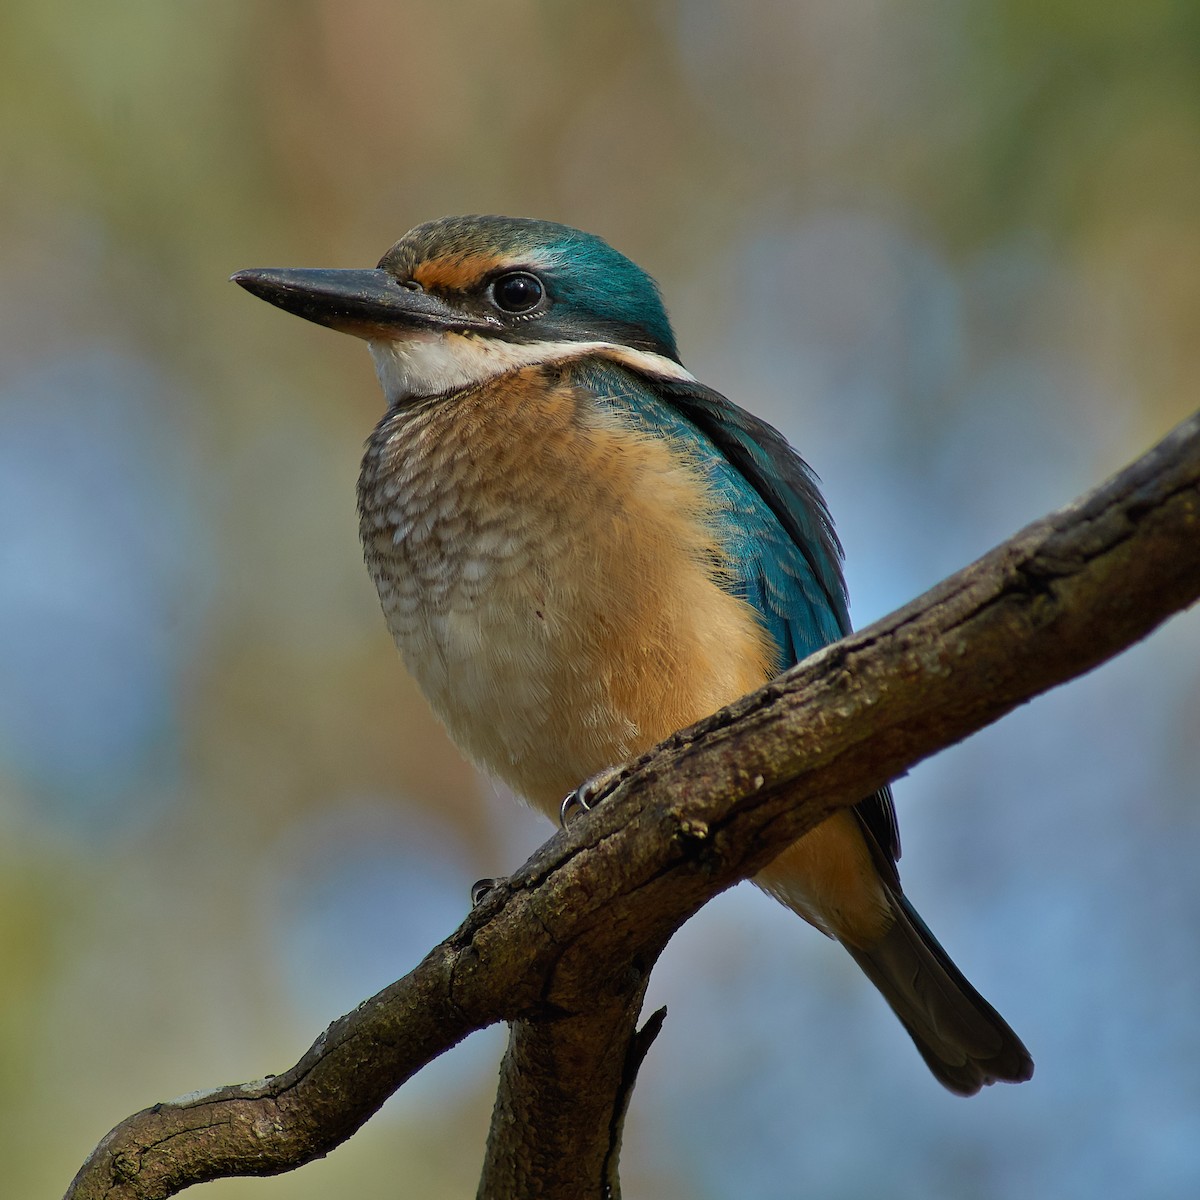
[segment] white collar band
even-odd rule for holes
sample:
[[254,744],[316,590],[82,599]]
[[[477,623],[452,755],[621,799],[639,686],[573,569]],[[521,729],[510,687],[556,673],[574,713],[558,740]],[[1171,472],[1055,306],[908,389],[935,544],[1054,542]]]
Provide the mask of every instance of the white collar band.
[[368,342],[380,383],[390,406],[412,399],[465,389],[523,367],[599,354],[638,372],[679,382],[696,383],[695,377],[673,360],[659,354],[605,342],[554,341],[525,343],[512,343],[486,337],[446,332],[417,332],[395,340],[373,340]]

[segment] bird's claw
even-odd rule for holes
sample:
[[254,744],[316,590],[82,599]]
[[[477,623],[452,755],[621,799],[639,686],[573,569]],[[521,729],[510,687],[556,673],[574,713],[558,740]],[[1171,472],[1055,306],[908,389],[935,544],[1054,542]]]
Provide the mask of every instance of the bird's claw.
[[489,877],[485,877],[478,880],[473,884],[470,890],[470,896],[472,908],[476,907],[491,890],[496,886],[497,880]]
[[581,794],[583,788],[578,788],[567,795],[563,800],[560,807],[559,817],[560,827],[567,828],[569,821],[577,808],[582,812],[590,811],[591,806]]
[[581,813],[590,811],[594,806],[599,795],[608,789],[622,772],[623,767],[611,767],[598,772],[584,781],[562,801],[559,814],[560,826],[565,829],[577,808]]

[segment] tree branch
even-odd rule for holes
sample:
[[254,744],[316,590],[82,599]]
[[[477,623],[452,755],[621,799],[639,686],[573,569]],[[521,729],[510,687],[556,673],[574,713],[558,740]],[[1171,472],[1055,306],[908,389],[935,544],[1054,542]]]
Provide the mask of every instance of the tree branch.
[[67,1193],[72,1200],[158,1200],[204,1179],[283,1172],[320,1156],[345,1140],[413,1073],[474,1030],[504,1019],[514,1024],[479,1194],[485,1198],[533,1194],[548,1197],[614,1196],[621,1115],[643,1047],[633,1029],[649,971],[674,930],[713,895],[757,870],[820,820],[1045,690],[1085,672],[1141,638],[1200,595],[1200,413],[1095,492],[1028,528],[903,609],[819,652],[767,687],[673,738],[621,773],[604,803],[545,844],[524,866],[489,892],[461,926],[410,974],[332,1025],[293,1069],[267,1080],[156,1105],[121,1122],[96,1148]]

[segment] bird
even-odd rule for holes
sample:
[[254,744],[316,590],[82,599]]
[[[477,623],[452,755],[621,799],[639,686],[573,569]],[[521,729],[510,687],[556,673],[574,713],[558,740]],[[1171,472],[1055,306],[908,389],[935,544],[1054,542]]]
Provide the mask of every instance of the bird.
[[[474,214],[420,223],[391,247],[374,269],[268,268],[239,271],[232,281],[291,314],[367,341],[387,404],[366,445],[357,492],[363,551],[393,640],[432,708],[467,756],[553,819],[582,781],[595,778],[744,695],[851,630],[841,548],[815,475],[777,430],[685,370],[658,286],[642,268],[596,235],[547,220]],[[1030,1079],[1034,1065],[1022,1041],[957,968],[905,896],[896,866],[900,848],[892,794],[886,786],[806,833],[754,878],[758,886],[845,947],[896,1014],[936,1079],[952,1092],[970,1096],[989,1083]]]

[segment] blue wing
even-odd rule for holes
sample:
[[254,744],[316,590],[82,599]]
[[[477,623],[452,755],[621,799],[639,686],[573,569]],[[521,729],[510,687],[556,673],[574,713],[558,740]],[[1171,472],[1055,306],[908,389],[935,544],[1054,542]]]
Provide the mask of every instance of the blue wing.
[[[632,423],[677,442],[706,474],[726,504],[728,549],[735,573],[734,590],[757,609],[779,652],[778,670],[783,670],[851,630],[841,566],[842,551],[814,474],[775,429],[703,385],[644,377],[604,360],[591,360],[576,376],[602,406],[615,410]],[[900,848],[890,789],[883,788],[855,808],[878,848],[887,856],[886,874],[893,875]]]

